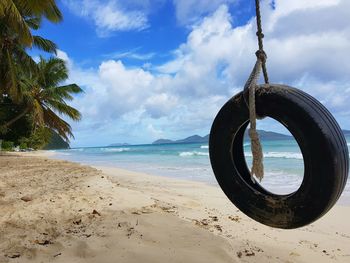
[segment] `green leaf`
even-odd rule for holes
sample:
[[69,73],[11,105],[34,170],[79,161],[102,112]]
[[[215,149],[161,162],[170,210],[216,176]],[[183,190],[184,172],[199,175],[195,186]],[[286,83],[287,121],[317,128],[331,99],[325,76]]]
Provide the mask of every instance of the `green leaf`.
[[43,38],[39,36],[33,36],[33,46],[39,49],[49,53],[55,53],[56,55],[57,46],[55,43],[47,39]]
[[18,38],[19,38],[22,44],[28,47],[31,47],[33,41],[29,26],[28,26],[23,17],[20,10],[19,10],[13,0],[1,0],[0,3],[0,18],[4,19],[5,22],[18,34]]
[[34,30],[38,30],[40,28],[42,20],[41,17],[28,17],[30,18],[25,18],[25,21],[30,28]]

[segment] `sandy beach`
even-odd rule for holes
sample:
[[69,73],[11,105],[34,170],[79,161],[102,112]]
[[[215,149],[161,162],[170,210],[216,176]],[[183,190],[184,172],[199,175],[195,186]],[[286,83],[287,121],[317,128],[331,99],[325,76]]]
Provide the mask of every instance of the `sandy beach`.
[[0,158],[0,262],[96,262],[100,263],[121,262],[350,262],[350,226],[348,222],[350,207],[337,205],[322,219],[306,227],[295,230],[279,230],[264,226],[248,218],[230,203],[218,187],[210,186],[204,183],[177,180],[105,167],[91,167],[69,162],[28,155],[2,154]]

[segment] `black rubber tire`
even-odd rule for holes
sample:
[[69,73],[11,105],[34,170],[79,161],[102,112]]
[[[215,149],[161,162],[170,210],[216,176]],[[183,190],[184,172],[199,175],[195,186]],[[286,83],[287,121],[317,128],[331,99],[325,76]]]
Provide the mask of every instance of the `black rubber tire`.
[[346,141],[340,128],[333,116],[320,102],[300,90],[286,86],[278,85],[270,85],[269,87],[261,86],[256,90],[256,106],[257,114],[262,117],[271,117],[285,126],[295,138],[301,150],[304,161],[304,177],[300,188],[293,193],[286,195],[276,195],[266,190],[259,183],[251,181],[251,175],[245,160],[243,145],[244,133],[249,123],[249,111],[244,99],[242,92],[230,99],[221,109],[215,119],[211,129],[209,144],[210,161],[217,180],[221,188],[234,205],[251,218],[263,224],[276,228],[291,229],[301,227],[311,223],[326,214],[338,200],[346,184],[349,170],[349,155]]

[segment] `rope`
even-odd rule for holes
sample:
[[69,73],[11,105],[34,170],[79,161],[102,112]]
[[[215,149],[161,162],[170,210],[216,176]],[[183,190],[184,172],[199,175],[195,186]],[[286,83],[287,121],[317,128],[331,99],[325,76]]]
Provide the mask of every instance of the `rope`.
[[263,41],[264,35],[262,29],[261,15],[260,8],[260,0],[255,0],[256,6],[257,32],[258,41],[259,49],[256,53],[257,61],[244,87],[244,91],[249,91],[249,112],[250,124],[249,135],[251,142],[251,148],[253,159],[251,171],[252,181],[255,182],[253,176],[255,175],[261,182],[264,176],[263,153],[261,144],[258,133],[256,129],[256,121],[257,117],[256,113],[255,94],[256,89],[258,80],[262,70],[263,71],[264,79],[266,84],[269,84],[269,79],[266,64],[267,56],[264,50]]
[[262,23],[260,7],[260,0],[255,0],[256,12],[257,28],[257,32],[256,34],[258,38],[258,43],[259,49],[256,54],[258,58],[259,59],[260,59],[262,63],[262,67],[265,83],[265,84],[269,84],[269,78],[268,76],[266,64],[267,56],[264,50],[263,40],[264,36],[262,28]]
[[252,181],[255,182],[253,175],[255,175],[261,182],[264,176],[263,155],[262,147],[260,141],[258,133],[256,129],[256,121],[257,117],[256,112],[255,96],[255,92],[257,87],[257,82],[261,72],[262,68],[262,60],[258,59],[251,74],[245,86],[245,90],[249,90],[249,110],[250,124],[250,128],[248,133],[251,141],[251,148],[253,159],[251,171]]

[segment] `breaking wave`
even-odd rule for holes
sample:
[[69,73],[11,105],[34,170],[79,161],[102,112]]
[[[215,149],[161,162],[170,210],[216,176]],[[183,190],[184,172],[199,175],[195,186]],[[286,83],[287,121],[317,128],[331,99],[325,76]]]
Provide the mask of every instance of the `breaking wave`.
[[183,152],[179,153],[179,156],[183,157],[196,156],[209,156],[209,153],[194,151],[190,152]]
[[[264,158],[275,158],[292,159],[303,159],[303,157],[301,153],[289,152],[266,152],[268,153],[264,153]],[[250,152],[246,152],[245,155],[247,157],[252,157],[252,153]]]
[[103,148],[100,150],[107,152],[120,152],[118,153],[122,152],[126,152],[130,151],[130,148]]

